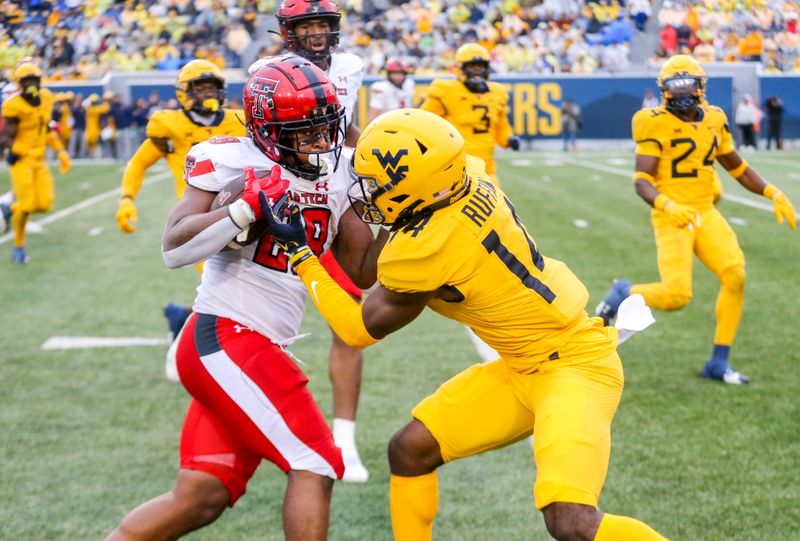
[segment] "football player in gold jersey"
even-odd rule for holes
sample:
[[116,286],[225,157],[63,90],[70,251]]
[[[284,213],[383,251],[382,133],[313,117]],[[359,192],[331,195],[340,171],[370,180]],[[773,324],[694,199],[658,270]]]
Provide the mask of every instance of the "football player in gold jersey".
[[652,528],[634,519],[600,512],[597,507],[609,460],[611,423],[621,396],[624,375],[616,350],[618,330],[586,315],[587,289],[563,262],[542,255],[508,199],[485,171],[482,161],[466,154],[464,140],[451,124],[425,111],[404,108],[380,116],[364,130],[355,150],[350,198],[364,221],[391,226],[392,235],[378,258],[378,287],[359,305],[330,278],[306,244],[305,229],[295,207],[278,211],[286,224],[264,209],[271,234],[289,251],[291,264],[306,285],[318,309],[339,336],[354,347],[368,347],[414,320],[426,308],[467,325],[502,356],[495,361],[474,365],[443,384],[435,393],[421,401],[412,412],[413,419],[389,443],[391,515],[396,541],[429,541],[438,505],[437,468],[445,463],[508,445],[533,434],[537,478],[533,496],[554,539],[616,540],[664,540]]
[[494,154],[496,145],[518,151],[520,144],[519,138],[513,134],[508,118],[508,94],[503,85],[489,81],[490,63],[490,54],[483,46],[470,42],[460,47],[456,53],[457,80],[434,80],[421,107],[444,118],[456,127],[465,140],[467,153],[483,159],[486,164],[486,171],[496,180]]
[[[199,59],[187,63],[179,72],[176,87],[176,96],[181,106],[181,110],[160,110],[152,114],[146,127],[147,137],[129,161],[123,175],[121,194],[116,218],[120,231],[133,234],[138,215],[134,200],[142,186],[146,170],[164,156],[174,177],[176,198],[181,199],[186,186],[183,176],[185,158],[192,146],[215,136],[246,136],[246,129],[237,116],[238,111],[224,108],[225,96],[225,79],[217,66],[206,60]],[[169,303],[165,308],[165,315],[168,320],[172,337],[176,337],[190,313],[190,307]],[[177,379],[177,374],[168,362],[168,374],[171,379]]]
[[727,359],[735,336],[743,308],[745,277],[745,259],[734,232],[720,212],[714,206],[715,161],[719,162],[744,188],[772,200],[778,224],[787,221],[793,230],[796,224],[796,213],[787,196],[764,179],[735,152],[725,112],[705,102],[706,77],[703,69],[691,56],[677,55],[666,62],[660,71],[657,82],[665,102],[661,107],[644,109],[636,113],[632,122],[633,135],[636,145],[636,159],[633,177],[637,194],[652,208],[652,222],[655,233],[660,282],[633,285],[625,279],[616,280],[604,301],[598,306],[597,313],[608,322],[614,317],[620,302],[630,294],[641,294],[650,307],[663,310],[679,310],[691,300],[693,252],[719,278],[721,286],[716,305],[716,328],[712,354],[701,372],[701,376],[733,384],[748,383],[748,378],[732,368]]
[[25,231],[29,214],[37,212],[48,212],[52,207],[54,199],[53,180],[45,158],[47,145],[56,151],[61,165],[60,171],[63,175],[70,170],[71,162],[56,132],[49,129],[54,103],[53,95],[47,88],[41,88],[42,73],[38,66],[29,60],[18,64],[13,73],[13,77],[19,87],[19,93],[2,103],[3,126],[0,135],[0,150],[7,148],[7,159],[10,166],[11,185],[16,201],[10,205],[0,204],[0,222],[6,224],[10,221],[14,230],[14,245],[11,259],[16,263],[27,263],[29,258],[25,249]]

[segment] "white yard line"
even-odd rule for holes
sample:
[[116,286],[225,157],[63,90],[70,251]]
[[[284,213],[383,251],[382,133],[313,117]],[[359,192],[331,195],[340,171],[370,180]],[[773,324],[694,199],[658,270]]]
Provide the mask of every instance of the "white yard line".
[[[50,214],[40,220],[33,222],[35,224],[41,226],[49,224],[76,213],[98,202],[113,198],[118,197],[120,192],[120,187],[102,193],[79,202],[71,206]],[[172,177],[171,172],[167,171],[152,176],[145,180],[144,185],[152,184]],[[13,232],[0,237],[0,245],[13,239]]]
[[[629,178],[631,177],[632,171],[625,170],[609,166],[593,163],[587,163],[572,157],[564,157],[563,160],[567,163],[581,167],[605,172]],[[746,206],[770,212],[774,210],[771,204],[741,196],[727,193],[723,193],[722,198],[728,201],[740,204]]]
[[41,347],[42,350],[84,349],[95,348],[143,346],[162,346],[169,345],[169,341],[165,338],[125,337],[74,337],[52,336]]

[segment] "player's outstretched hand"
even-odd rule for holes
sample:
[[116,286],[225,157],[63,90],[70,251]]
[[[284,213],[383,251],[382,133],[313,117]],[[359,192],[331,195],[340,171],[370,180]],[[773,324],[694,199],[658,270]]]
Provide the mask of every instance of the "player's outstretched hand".
[[776,219],[779,224],[783,224],[785,220],[793,231],[796,227],[796,212],[790,200],[782,191],[778,190],[772,195],[773,209]]
[[64,150],[60,150],[57,155],[60,165],[59,173],[63,175],[69,172],[71,168],[71,160],[69,154]]
[[520,150],[521,141],[519,137],[515,135],[513,135],[508,138],[508,146],[511,150],[516,151]]
[[267,224],[267,230],[272,236],[276,243],[285,251],[290,254],[307,245],[305,225],[299,208],[296,204],[288,202],[288,196],[284,195],[275,203],[270,202],[265,192],[260,192],[259,197],[262,213],[265,217]]
[[120,230],[125,233],[133,233],[136,229],[134,222],[138,221],[138,216],[136,207],[133,201],[130,197],[125,197],[120,200],[118,210],[116,216],[117,223]]

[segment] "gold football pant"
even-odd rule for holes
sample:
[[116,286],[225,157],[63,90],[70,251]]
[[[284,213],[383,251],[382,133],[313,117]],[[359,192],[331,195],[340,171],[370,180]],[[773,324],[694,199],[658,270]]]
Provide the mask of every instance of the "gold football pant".
[[614,352],[594,360],[573,365],[561,360],[544,362],[533,374],[521,374],[510,369],[502,359],[472,366],[441,385],[435,393],[421,401],[411,414],[426,426],[440,445],[442,457],[448,462],[505,446],[533,434],[536,471],[534,494],[537,509],[555,502],[579,503],[596,507],[606,476],[610,452],[610,427],[623,389],[623,371],[618,355]]
[[27,218],[30,213],[49,211],[52,207],[54,199],[53,180],[48,165],[44,159],[23,158],[10,167],[11,184],[16,200],[11,209],[13,214],[12,223],[14,230],[14,244],[18,247],[24,246],[25,238],[25,229]]
[[661,310],[678,310],[687,305],[692,296],[692,276],[693,254],[720,279],[721,287],[716,306],[717,325],[714,344],[732,345],[741,316],[744,297],[745,269],[745,259],[734,232],[723,216],[714,207],[701,212],[699,226],[680,228],[673,226],[665,212],[653,210],[652,221],[655,235],[660,282],[634,285],[631,289],[631,294],[641,294],[650,307]]

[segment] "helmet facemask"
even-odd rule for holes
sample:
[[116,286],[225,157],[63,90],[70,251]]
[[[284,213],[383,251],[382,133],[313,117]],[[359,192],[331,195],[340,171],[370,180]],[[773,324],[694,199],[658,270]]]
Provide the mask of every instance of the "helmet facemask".
[[[218,113],[224,105],[226,98],[225,84],[216,77],[210,76],[193,80],[188,83],[188,93],[193,103],[191,110],[203,116],[209,116]],[[217,86],[217,90],[209,97],[198,96],[195,85],[209,82],[213,83]]]
[[488,81],[490,74],[489,63],[481,60],[476,60],[464,63],[461,69],[463,76],[463,81],[468,90],[474,93],[485,93],[489,91]]
[[[340,32],[339,18],[334,16],[321,17],[318,15],[312,18],[290,21],[287,25],[286,45],[287,49],[300,55],[315,64],[323,61],[327,61],[338,46]],[[329,26],[329,31],[298,35],[296,29],[301,24],[317,20],[327,22]]]
[[661,91],[666,103],[666,108],[671,111],[678,114],[688,114],[694,111],[698,106],[703,93],[703,82],[701,77],[685,74],[680,74],[664,80],[661,85]]
[[41,101],[40,95],[41,83],[41,79],[36,76],[27,76],[19,80],[19,86],[22,97],[30,104],[34,106],[40,105]]
[[[286,122],[266,122],[257,127],[251,122],[248,126],[248,131],[252,139],[267,156],[298,176],[310,180],[316,180],[327,175],[338,166],[345,138],[344,107],[332,104],[322,107],[318,107],[311,111],[311,119]],[[316,143],[322,137],[331,145],[322,151],[298,151],[299,146],[310,146]],[[300,155],[307,156],[307,160],[300,159]],[[329,160],[329,155],[333,157],[333,163]]]

